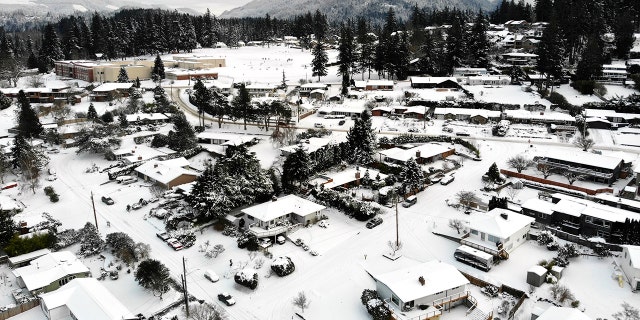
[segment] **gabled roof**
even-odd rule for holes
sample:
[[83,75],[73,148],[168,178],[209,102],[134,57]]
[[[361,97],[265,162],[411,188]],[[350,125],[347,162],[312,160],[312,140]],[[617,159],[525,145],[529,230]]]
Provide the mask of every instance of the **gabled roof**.
[[268,221],[293,213],[300,216],[304,216],[325,209],[325,207],[308,200],[292,195],[289,195],[279,198],[275,201],[270,201],[247,208],[241,210],[242,212],[255,218],[261,221]]
[[442,83],[446,81],[451,81],[455,83],[457,83],[457,79],[454,77],[411,77],[410,79],[411,83],[430,84],[438,84]]
[[549,152],[539,155],[550,159],[554,159],[571,163],[581,164],[595,167],[608,169],[612,170],[616,168],[623,160],[622,158],[615,157],[592,153],[593,152],[570,151],[564,152],[559,151],[555,152]]
[[157,161],[153,160],[145,163],[136,168],[135,171],[141,174],[161,183],[166,184],[183,175],[188,175],[197,176],[198,174],[193,171],[182,168],[190,163],[183,157],[164,161]]
[[97,280],[93,278],[78,278],[72,280],[66,285],[58,290],[40,295],[40,298],[46,308],[51,310],[65,305],[77,320],[109,320],[132,319],[136,318],[122,303]]
[[640,246],[626,245],[621,246],[625,248],[626,248],[630,257],[629,257],[631,264],[633,268],[640,269]]
[[90,273],[89,269],[70,251],[61,251],[47,254],[43,256],[31,261],[30,265],[13,270],[16,277],[21,277],[27,289],[31,291],[44,287],[68,275],[84,273]]
[[[387,286],[392,292],[404,302],[407,302],[432,295],[446,290],[469,284],[469,282],[454,266],[435,260],[422,264],[378,275],[374,275],[375,280]],[[419,277],[424,277],[424,285],[420,284]]]
[[[535,221],[534,218],[500,208],[496,208],[484,214],[478,213],[475,219],[470,222],[470,228],[493,235],[502,239],[512,236],[517,231],[521,229]],[[503,218],[502,214],[506,214],[507,218]]]
[[555,205],[554,203],[536,198],[532,198],[528,200],[521,206],[523,209],[527,209],[532,210],[536,212],[543,213],[548,215],[552,215],[554,210],[553,209]]

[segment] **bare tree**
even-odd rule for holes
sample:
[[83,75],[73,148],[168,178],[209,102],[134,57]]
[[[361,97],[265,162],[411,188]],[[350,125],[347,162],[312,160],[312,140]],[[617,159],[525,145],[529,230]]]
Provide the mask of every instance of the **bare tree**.
[[33,88],[39,88],[43,86],[44,84],[43,76],[41,75],[31,75],[33,76],[29,77],[29,86]]
[[574,141],[574,145],[575,145],[583,149],[583,151],[586,151],[594,146],[595,143],[593,139],[584,137],[585,136],[579,135]]
[[474,202],[475,198],[475,194],[473,192],[469,191],[461,191],[456,194],[457,199],[459,203],[465,206],[465,209],[469,209]]
[[209,303],[197,304],[194,303],[190,306],[189,311],[189,319],[198,320],[223,320],[227,319],[226,314],[223,309],[210,304]]
[[301,312],[304,313],[304,309],[308,308],[310,304],[310,300],[309,300],[304,292],[305,291],[300,291],[297,296],[293,299],[293,304],[298,307],[301,308]]
[[154,197],[159,198],[163,195],[166,190],[163,186],[158,183],[155,183],[149,188],[150,192]]
[[512,157],[507,160],[507,164],[512,168],[516,169],[518,173],[520,173],[532,165],[532,161],[524,156],[522,155],[517,155],[513,157]]
[[395,242],[397,241],[390,241],[392,240],[388,241],[388,245],[391,250],[391,255],[394,256],[395,256],[396,252],[397,252],[401,250],[403,246],[403,244],[401,241]]
[[637,308],[626,302],[623,302],[622,305],[623,310],[615,313],[612,315],[615,320],[640,320],[640,309]]
[[541,173],[546,180],[551,174],[552,176],[554,169],[546,163],[538,162],[536,166],[536,169]]
[[586,176],[581,174],[576,174],[578,173],[568,171],[564,171],[562,174],[568,181],[570,185],[573,185],[573,183],[579,180],[583,180]]
[[509,186],[507,189],[507,194],[512,201],[514,200],[516,196],[520,193],[521,190],[519,189],[513,188],[513,186]]
[[457,233],[459,234],[462,232],[460,231],[464,229],[464,223],[462,220],[458,219],[453,219],[449,220],[449,227],[456,229]]

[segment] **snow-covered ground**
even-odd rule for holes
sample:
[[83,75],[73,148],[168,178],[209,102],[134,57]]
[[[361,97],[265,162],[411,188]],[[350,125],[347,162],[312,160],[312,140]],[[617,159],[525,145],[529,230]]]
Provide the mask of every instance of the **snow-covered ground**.
[[[290,242],[270,248],[274,256],[289,256],[296,265],[296,272],[281,279],[275,275],[267,278],[270,261],[263,256],[251,257],[246,250],[237,249],[235,239],[225,236],[209,227],[202,230],[194,247],[176,253],[154,235],[165,228],[161,220],[145,216],[154,205],[126,212],[126,205],[151,197],[149,185],[139,182],[124,186],[108,181],[106,174],[84,172],[94,164],[102,169],[111,163],[96,154],[76,154],[76,148],[62,150],[59,154],[52,154],[49,166],[57,171],[58,180],[43,182],[43,186],[51,185],[60,196],[60,201],[53,205],[40,189],[34,195],[30,190],[10,189],[2,192],[25,204],[27,213],[48,212],[63,223],[63,228],[78,228],[94,220],[90,193],[96,197],[95,205],[99,229],[102,235],[117,231],[128,233],[136,241],[148,243],[152,248],[151,256],[160,260],[170,268],[173,276],[178,279],[182,271],[182,258],[186,259],[189,292],[200,299],[219,305],[216,295],[224,290],[233,295],[238,304],[225,308],[231,320],[260,319],[288,319],[300,310],[291,303],[297,292],[304,291],[311,300],[311,306],[303,313],[306,319],[370,319],[360,300],[362,289],[375,289],[375,283],[369,274],[390,271],[415,263],[438,259],[451,264],[477,277],[527,291],[526,270],[540,260],[551,258],[554,254],[532,243],[527,243],[515,250],[509,259],[486,273],[455,261],[452,253],[459,244],[433,234],[434,229],[446,232],[449,219],[456,218],[466,220],[469,216],[446,205],[445,200],[454,198],[459,190],[478,191],[482,188],[481,177],[494,161],[503,169],[509,156],[521,153],[531,155],[539,151],[565,152],[578,150],[575,146],[550,138],[536,126],[514,126],[513,131],[539,135],[539,139],[511,137],[499,138],[491,137],[486,126],[473,126],[455,122],[451,125],[463,127],[471,133],[482,154],[483,161],[464,161],[463,166],[455,172],[456,180],[447,186],[436,184],[419,193],[417,204],[409,208],[398,207],[400,239],[404,244],[401,259],[391,261],[381,256],[388,251],[387,242],[396,238],[395,211],[384,207],[382,225],[371,229],[333,209],[326,211],[329,217],[327,229],[316,226],[299,230],[290,237],[302,239],[320,255],[313,256]],[[289,82],[311,78],[310,52],[280,47],[202,50],[197,52],[226,57],[228,67],[219,70],[221,76],[258,83],[281,83],[283,69]],[[610,317],[623,300],[638,305],[638,296],[627,287],[621,288],[610,277],[612,270],[611,259],[578,258],[569,265],[561,282],[573,291],[587,314],[593,318]],[[134,281],[132,275],[121,272],[121,277],[118,281],[104,280],[104,284],[134,313],[150,314],[180,296],[172,291],[161,300],[142,290]],[[487,101],[526,104],[538,102],[547,103],[534,94],[523,92],[518,85],[499,88],[469,87],[478,99]],[[251,126],[245,132],[240,124],[224,124],[220,130],[215,122],[210,131],[248,133],[265,136],[253,149],[265,168],[278,161],[277,147],[268,138],[265,131]],[[373,125],[381,134],[391,136],[414,127],[428,134],[442,134],[442,121],[426,123],[410,120],[393,120],[374,116]],[[254,292],[236,284],[231,277],[238,266],[245,263],[251,268],[259,258],[266,259],[265,265],[259,269],[259,286]],[[319,121],[334,131],[331,138],[341,141],[353,122],[348,119],[342,127],[333,119],[324,119],[313,115],[301,121],[300,126],[310,128]],[[212,245],[221,244],[227,249],[220,257],[210,259],[197,249],[207,241]],[[0,129],[12,128],[15,106],[0,112]],[[572,103],[595,100],[590,97],[569,99],[577,95],[568,85],[559,89]],[[473,289],[483,310],[495,309],[499,301],[486,299]],[[22,320],[43,319],[42,312],[37,308],[14,318]],[[537,190],[525,189],[515,196],[516,203],[537,196]],[[457,308],[441,317],[450,320],[465,319],[464,308]],[[534,302],[529,298],[518,315],[518,319],[528,319]],[[208,268],[222,276],[219,282],[212,283],[202,277]],[[602,131],[596,140],[599,145],[611,147],[611,139]],[[339,82],[336,70],[332,67],[322,81]],[[115,199],[115,205],[107,206],[98,200],[105,193]],[[640,149],[619,148],[627,157],[636,158]],[[93,271],[101,265],[97,258],[89,258],[86,262]],[[166,88],[188,86],[187,80],[164,84]],[[95,103],[98,113],[119,106]],[[74,106],[72,110],[86,112],[88,101]],[[373,93],[401,97],[401,91]],[[132,137],[124,137],[123,146],[133,146]],[[548,287],[543,286],[534,292],[543,297]],[[189,120],[196,124],[198,118],[188,113]],[[389,127],[398,128],[399,132],[385,132]],[[335,51],[330,51],[330,60],[335,59]],[[166,125],[160,131],[170,130],[171,126]],[[177,94],[174,99],[183,99],[184,95]],[[2,303],[11,301],[3,296]],[[180,314],[180,308],[170,314]],[[5,181],[16,179],[5,176]]]

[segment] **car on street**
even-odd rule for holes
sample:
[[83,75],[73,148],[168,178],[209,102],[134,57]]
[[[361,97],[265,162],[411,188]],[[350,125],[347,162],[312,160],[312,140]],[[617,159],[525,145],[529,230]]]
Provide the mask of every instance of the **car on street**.
[[171,237],[165,232],[161,233],[156,233],[157,237],[166,242]]
[[284,244],[286,242],[286,238],[285,237],[280,235],[276,237],[276,243],[280,244]]
[[236,303],[232,296],[229,294],[225,292],[218,294],[218,300],[224,303],[228,306],[232,306],[233,305]]
[[102,196],[101,199],[102,202],[108,205],[112,205],[114,204],[114,200],[111,197],[107,196]]
[[213,271],[209,269],[207,269],[206,271],[205,269],[204,276],[205,278],[212,282],[216,282],[220,279],[218,275]]
[[183,249],[183,245],[176,239],[175,238],[171,238],[167,240],[167,244],[171,247],[176,251],[178,251]]
[[383,222],[383,219],[379,217],[374,217],[376,218],[373,218],[366,223],[366,227],[369,229],[371,229],[379,225]]
[[345,124],[345,120],[340,120],[338,123],[338,125],[344,125]]
[[324,124],[320,123],[315,123],[314,126],[316,128],[325,128]]

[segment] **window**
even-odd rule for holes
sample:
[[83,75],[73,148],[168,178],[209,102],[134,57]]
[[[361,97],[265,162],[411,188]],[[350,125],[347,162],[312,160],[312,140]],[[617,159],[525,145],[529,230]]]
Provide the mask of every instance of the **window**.
[[495,243],[500,242],[500,238],[496,237],[492,235],[488,234],[487,236],[487,240],[490,242],[491,242]]
[[391,300],[392,302],[398,306],[399,306],[399,299],[394,295],[392,295]]
[[538,213],[538,218],[544,219],[545,218],[545,214],[541,213]]
[[474,229],[472,229],[471,232],[472,234],[477,235],[478,235],[478,231]]
[[624,256],[625,260],[627,257],[627,253],[628,252],[624,251]]

